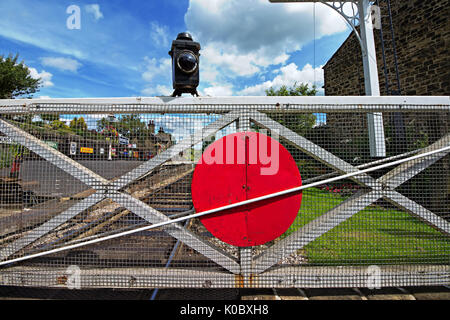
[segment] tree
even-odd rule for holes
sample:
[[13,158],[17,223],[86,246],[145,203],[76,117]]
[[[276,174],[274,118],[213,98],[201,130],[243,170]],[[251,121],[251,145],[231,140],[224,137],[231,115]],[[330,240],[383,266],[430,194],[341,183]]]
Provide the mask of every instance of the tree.
[[298,85],[296,83],[291,87],[287,87],[286,85],[282,85],[278,90],[276,90],[272,87],[269,89],[265,91],[267,96],[314,96],[317,94],[317,90],[315,85],[313,85],[311,89],[310,89],[308,84],[302,83]]
[[97,121],[97,130],[101,135],[105,136],[107,141],[112,141],[110,140],[117,142],[118,137],[119,139],[119,134],[113,124],[114,122],[107,118],[101,118],[101,119]]
[[[297,133],[301,135],[305,135],[316,123],[316,115],[309,113],[298,113],[286,115],[285,113],[276,113],[271,115],[272,119],[276,121]],[[287,87],[286,85],[282,85],[279,89],[276,90],[272,87],[266,91],[266,96],[314,96],[318,93],[315,85],[309,88],[308,84],[301,83],[301,84],[294,83],[293,87]]]
[[88,127],[83,117],[78,118],[76,117],[72,119],[70,123],[70,128],[75,131],[86,131]]
[[10,54],[6,59],[4,56],[0,56],[0,99],[12,99],[16,97],[23,96],[31,97],[32,94],[38,91],[41,84],[41,79],[35,79],[31,76],[29,68],[25,65],[23,61],[19,63],[17,62],[18,58],[18,53],[14,58]]
[[109,121],[107,118],[103,118],[97,121],[97,127],[98,131],[105,135],[112,137],[118,137],[119,132],[123,136],[131,140],[134,139],[138,143],[145,146],[145,141],[149,139],[153,132],[148,128],[147,124],[143,121],[139,115],[135,114],[125,115],[113,122]]
[[71,131],[69,127],[63,121],[59,120],[55,120],[51,122],[51,128],[55,130],[58,130],[62,132],[69,132]]
[[145,145],[145,141],[149,139],[152,133],[148,128],[147,124],[143,121],[141,119],[140,115],[136,114],[132,114],[128,115],[124,115],[115,123],[115,127],[120,134],[128,138],[128,139],[133,140],[137,143],[141,145]]
[[60,115],[58,114],[41,114],[40,117],[41,119],[50,123],[53,121],[58,120],[60,119]]

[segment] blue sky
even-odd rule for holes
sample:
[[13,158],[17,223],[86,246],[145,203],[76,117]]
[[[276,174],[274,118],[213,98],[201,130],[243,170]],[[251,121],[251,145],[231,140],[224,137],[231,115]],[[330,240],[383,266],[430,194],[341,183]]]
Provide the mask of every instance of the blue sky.
[[[36,96],[57,98],[70,97],[112,97],[168,95],[172,93],[170,57],[168,53],[172,41],[179,32],[188,31],[202,45],[200,68],[201,83],[199,89],[201,95],[221,96],[228,95],[264,95],[264,90],[271,86],[278,87],[282,84],[290,85],[296,82],[314,83],[320,88],[323,84],[323,73],[321,68],[337,49],[349,34],[350,30],[341,17],[331,9],[321,4],[316,4],[314,20],[313,4],[273,4],[266,0],[158,0],[62,1],[0,0],[0,54],[18,53],[30,68],[33,76],[42,78],[44,86]],[[72,5],[80,7],[81,29],[67,29],[67,20],[71,15],[65,11]]]

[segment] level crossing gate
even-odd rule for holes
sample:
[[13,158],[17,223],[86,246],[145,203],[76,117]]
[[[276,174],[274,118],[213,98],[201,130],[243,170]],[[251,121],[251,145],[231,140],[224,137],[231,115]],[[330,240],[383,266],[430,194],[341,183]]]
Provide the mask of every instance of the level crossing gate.
[[[63,99],[0,100],[0,114],[2,198],[0,205],[0,285],[46,287],[111,288],[340,287],[376,287],[450,284],[450,168],[449,97],[212,97],[182,98],[157,97],[152,98]],[[293,222],[280,236],[262,244],[250,247],[231,245],[214,236],[214,232],[205,227],[192,201],[191,183],[200,159],[215,142],[234,133],[261,133],[277,141],[290,154],[302,178],[302,189],[286,195],[301,194],[301,204]],[[383,114],[386,158],[371,158],[367,122],[367,115]],[[269,204],[280,200],[268,194],[268,198],[240,206],[242,210]],[[392,119],[394,113],[402,113],[406,125],[400,130]],[[10,167],[20,163],[19,176],[11,176]],[[220,209],[210,214],[226,216],[230,211]],[[275,226],[281,212],[272,208]],[[212,176],[203,182],[207,185],[216,177]],[[230,195],[228,205],[237,204]]]

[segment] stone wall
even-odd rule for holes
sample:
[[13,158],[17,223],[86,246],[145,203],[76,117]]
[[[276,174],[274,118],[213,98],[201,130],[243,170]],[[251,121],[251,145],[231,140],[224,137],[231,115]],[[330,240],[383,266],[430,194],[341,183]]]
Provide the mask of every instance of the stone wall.
[[[450,25],[449,21],[450,11],[447,1],[430,0],[426,1],[409,1],[391,0],[393,24],[397,49],[399,71],[402,95],[450,95],[450,62],[449,58],[450,44]],[[324,67],[325,87],[325,95],[365,95],[364,80],[360,45],[356,37],[352,33]],[[379,32],[375,29],[375,35],[381,94],[386,96],[385,79]],[[390,47],[390,31],[387,18],[383,18],[382,23],[386,47]],[[393,55],[388,52],[386,54],[389,75],[393,82],[395,73]],[[381,14],[386,16],[386,8],[382,5]],[[398,89],[394,85],[391,89]]]
[[[450,95],[450,24],[449,20],[450,14],[448,2],[435,0],[421,1],[417,0],[411,1],[391,0],[392,17],[395,36],[401,88],[401,95]],[[324,82],[325,95],[365,95],[364,76],[361,49],[358,41],[353,32],[327,63],[324,67]],[[403,119],[406,130],[409,134],[405,143],[394,143],[394,124],[392,114],[384,114],[384,119],[388,156],[416,149],[418,141],[426,141],[429,145],[449,132],[450,117],[449,113],[429,114],[411,114],[403,114]],[[417,200],[436,212],[445,216],[449,212],[441,209],[450,206],[450,158],[448,156],[418,178],[417,185],[425,188],[428,194],[412,196],[422,198]],[[362,114],[327,114],[327,128],[332,131],[336,141],[346,141],[350,144],[354,143],[358,136],[367,135],[367,121]],[[374,30],[381,95],[387,95],[379,30]],[[394,56],[387,50],[386,55],[391,90],[398,90],[395,79]],[[382,21],[384,39],[387,48],[391,47],[391,35],[388,18],[384,17]],[[417,194],[412,182],[406,184],[403,189]],[[381,15],[387,15],[386,7],[381,5]],[[430,180],[434,186],[428,187]],[[342,145],[343,150],[349,146]],[[425,187],[424,180],[428,181]]]

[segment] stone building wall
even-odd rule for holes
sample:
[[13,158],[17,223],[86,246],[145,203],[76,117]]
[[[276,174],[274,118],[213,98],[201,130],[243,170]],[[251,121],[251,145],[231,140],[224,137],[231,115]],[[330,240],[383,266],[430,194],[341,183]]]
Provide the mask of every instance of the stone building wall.
[[[411,1],[391,0],[392,17],[395,36],[402,95],[422,95],[427,96],[450,95],[450,10],[447,2],[435,0],[422,1],[416,0]],[[326,96],[343,95],[365,95],[364,76],[361,49],[358,41],[353,32],[327,63],[324,67],[324,87]],[[383,117],[385,126],[388,156],[416,149],[421,146],[417,142],[425,141],[429,144],[449,133],[450,113],[430,114],[403,114],[404,124],[408,133],[407,142],[400,144],[393,143],[394,115],[385,113]],[[444,206],[450,206],[450,158],[448,156],[426,172],[429,177],[418,183],[428,191],[428,196],[422,195],[421,202],[434,211],[444,215],[449,213],[442,211]],[[357,137],[367,135],[367,120],[364,114],[327,114],[327,128],[332,131],[336,141],[345,141],[348,145],[341,143],[340,148],[345,149],[356,143]],[[381,96],[387,94],[379,30],[374,30]],[[395,79],[394,57],[388,50],[386,54],[391,90],[397,90]],[[387,17],[382,19],[383,32],[386,47],[390,47],[391,35]],[[386,7],[381,5],[381,14],[386,15]],[[427,188],[422,182],[426,180],[433,186]],[[405,190],[413,187],[406,185]],[[368,146],[362,150],[368,150]]]
[[[449,58],[450,48],[450,10],[447,2],[438,0],[418,1],[411,1],[391,0],[392,15],[397,51],[401,87],[403,95],[450,95],[450,62]],[[353,32],[324,67],[325,88],[325,95],[365,95],[363,70],[360,45]],[[374,30],[381,94],[386,96],[385,81],[380,39],[378,30]],[[387,18],[383,18],[382,23],[386,46],[390,47],[390,31]],[[395,72],[393,60],[393,55],[388,52],[386,54],[389,75],[393,80]],[[382,5],[381,14],[386,16],[386,8]],[[394,85],[391,89],[398,89]]]

